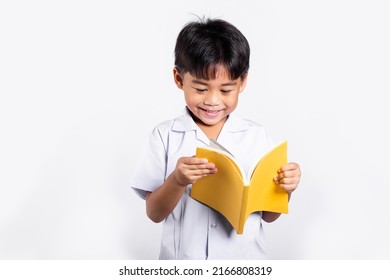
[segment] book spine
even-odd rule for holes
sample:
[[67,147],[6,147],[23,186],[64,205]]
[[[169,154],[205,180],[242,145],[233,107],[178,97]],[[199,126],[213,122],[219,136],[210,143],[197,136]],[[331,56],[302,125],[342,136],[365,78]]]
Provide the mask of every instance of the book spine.
[[244,229],[244,227],[247,217],[247,207],[249,191],[249,187],[248,186],[244,186],[243,191],[242,201],[241,208],[239,223],[238,231],[237,232],[238,234],[242,234]]

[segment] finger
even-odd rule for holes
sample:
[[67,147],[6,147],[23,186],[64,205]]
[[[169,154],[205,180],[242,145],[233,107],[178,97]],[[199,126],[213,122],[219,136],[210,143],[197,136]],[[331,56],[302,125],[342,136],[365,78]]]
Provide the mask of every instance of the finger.
[[204,164],[208,163],[208,160],[205,158],[189,157],[183,157],[179,159],[179,161],[185,164],[190,165]]
[[192,184],[201,179],[208,176],[215,174],[215,172],[210,171],[208,172],[202,172],[198,174],[194,174],[189,177],[190,181],[192,181]]
[[200,169],[192,170],[192,174],[199,176],[215,174],[217,172],[217,168],[208,168],[204,169]]
[[208,163],[204,164],[187,164],[186,166],[189,170],[206,169],[215,169],[216,167],[214,163]]
[[295,184],[280,184],[279,186],[289,192],[290,192],[294,191],[297,187],[297,185]]
[[213,169],[215,170],[210,170],[207,172],[201,172],[203,173],[197,176],[201,177],[198,179],[202,178],[212,175],[218,172],[217,169]]
[[289,162],[291,163],[288,163],[282,166],[278,171],[278,173],[283,173],[281,172],[296,170],[300,172],[300,168],[298,164],[293,162]]
[[295,170],[291,171],[290,169],[289,171],[285,171],[276,175],[277,179],[280,180],[284,178],[287,178],[300,177],[300,172],[299,172]]
[[299,183],[299,179],[295,177],[291,178],[285,178],[278,180],[278,184],[293,184],[297,185]]

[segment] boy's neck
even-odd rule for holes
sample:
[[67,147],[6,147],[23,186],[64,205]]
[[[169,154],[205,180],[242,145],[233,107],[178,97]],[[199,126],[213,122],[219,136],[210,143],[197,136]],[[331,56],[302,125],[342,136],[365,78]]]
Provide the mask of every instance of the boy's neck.
[[[197,124],[203,132],[204,132],[208,139],[212,139],[217,140],[220,133],[224,124],[224,123],[221,122],[213,126],[208,126],[204,124],[200,123],[197,123]],[[225,121],[226,123],[226,118]]]

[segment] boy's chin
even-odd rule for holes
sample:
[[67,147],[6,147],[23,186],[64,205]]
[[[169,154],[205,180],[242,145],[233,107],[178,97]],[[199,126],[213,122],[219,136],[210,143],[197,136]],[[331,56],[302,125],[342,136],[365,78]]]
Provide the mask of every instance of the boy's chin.
[[212,119],[198,118],[194,121],[201,125],[211,127],[221,124],[221,122],[224,123],[226,119],[226,117],[222,117],[224,118]]

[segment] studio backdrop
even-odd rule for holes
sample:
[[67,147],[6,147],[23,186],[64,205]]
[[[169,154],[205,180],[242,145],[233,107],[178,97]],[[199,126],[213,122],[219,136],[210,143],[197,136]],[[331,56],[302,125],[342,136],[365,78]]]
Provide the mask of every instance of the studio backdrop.
[[302,170],[302,179],[299,187],[292,195],[289,213],[273,223],[264,225],[268,249],[272,259],[390,259],[389,197],[390,187],[388,172],[390,155],[388,125],[389,114],[390,74],[390,6],[387,1],[304,1],[206,0],[192,1],[39,1],[1,1],[0,9],[0,259],[158,259],[162,224],[155,224],[146,217],[144,201],[131,190],[129,183],[146,137],[157,124],[180,115],[185,106],[182,94],[173,83],[173,52],[177,34],[187,22],[203,16],[228,20],[240,29],[251,45],[251,61],[247,88],[241,95],[236,113],[262,124],[275,141],[289,140],[289,160],[299,162]]

